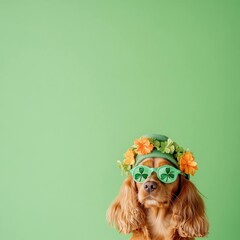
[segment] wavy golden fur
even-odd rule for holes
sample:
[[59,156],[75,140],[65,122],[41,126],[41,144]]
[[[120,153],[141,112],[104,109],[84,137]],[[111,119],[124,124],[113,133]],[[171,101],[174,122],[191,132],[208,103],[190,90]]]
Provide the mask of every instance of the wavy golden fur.
[[[203,237],[207,235],[209,227],[205,212],[204,202],[203,202],[202,198],[194,184],[184,177],[179,175],[177,180],[170,184],[165,184],[159,181],[155,172],[143,183],[135,183],[130,175],[124,182],[119,194],[108,210],[107,217],[110,224],[117,228],[119,232],[126,234],[129,233],[133,233],[131,240],[192,240],[196,237]],[[160,158],[148,158],[143,161],[142,164],[150,167],[159,167],[166,164],[171,165],[167,160]],[[145,185],[151,183],[156,187],[151,192],[147,191]]]

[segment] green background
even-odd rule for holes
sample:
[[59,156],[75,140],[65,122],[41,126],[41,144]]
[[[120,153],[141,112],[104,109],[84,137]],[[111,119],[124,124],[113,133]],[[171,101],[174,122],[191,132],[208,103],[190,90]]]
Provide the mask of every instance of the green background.
[[105,218],[106,210],[118,192],[124,178],[116,166],[116,160],[123,158],[123,154],[135,139],[146,133],[161,133],[170,137],[185,148],[189,147],[194,153],[199,164],[199,170],[192,180],[204,195],[209,219],[211,225],[209,239],[214,240],[237,239],[239,234],[240,195],[239,190],[239,156],[240,116],[239,112],[240,42],[240,1],[183,0],[169,1],[151,0],[87,1],[22,1],[0,0],[0,204],[0,240],[60,240],[129,239],[129,236],[121,235],[107,224]]

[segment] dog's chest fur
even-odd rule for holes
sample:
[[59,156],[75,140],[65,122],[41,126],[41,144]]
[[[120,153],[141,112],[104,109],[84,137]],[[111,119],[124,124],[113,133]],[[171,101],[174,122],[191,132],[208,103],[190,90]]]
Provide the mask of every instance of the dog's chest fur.
[[170,223],[171,217],[171,215],[167,213],[166,212],[165,210],[161,209],[149,209],[148,213],[147,214],[147,218],[149,235],[151,236],[151,240],[167,240],[171,239],[172,233],[173,233],[173,229]]

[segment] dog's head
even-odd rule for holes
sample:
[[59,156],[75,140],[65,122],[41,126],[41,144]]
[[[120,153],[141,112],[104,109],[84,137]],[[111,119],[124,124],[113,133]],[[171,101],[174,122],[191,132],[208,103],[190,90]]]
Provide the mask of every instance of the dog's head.
[[208,222],[205,215],[205,209],[203,200],[194,184],[188,180],[188,176],[181,171],[177,169],[175,165],[168,159],[161,157],[151,157],[146,155],[146,157],[141,159],[132,169],[130,174],[124,182],[119,194],[108,210],[107,218],[109,222],[117,228],[121,233],[130,233],[139,230],[147,229],[146,228],[148,224],[147,213],[149,208],[164,209],[168,211],[170,215],[172,227],[177,234],[182,237],[204,237],[208,232]]

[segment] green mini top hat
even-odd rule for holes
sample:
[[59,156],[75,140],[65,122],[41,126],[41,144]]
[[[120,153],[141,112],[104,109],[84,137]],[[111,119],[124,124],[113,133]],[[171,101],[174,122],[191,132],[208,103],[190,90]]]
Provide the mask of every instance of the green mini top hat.
[[124,159],[123,162],[119,161],[118,160],[118,164],[121,170],[128,174],[130,169],[140,164],[144,159],[149,158],[162,158],[166,159],[170,162],[177,168],[181,170],[184,173],[188,175],[190,174],[193,175],[198,168],[193,155],[189,150],[185,150],[181,147],[175,142],[174,142],[169,138],[163,135],[157,134],[146,134],[141,137],[135,140],[133,145],[127,151],[124,155]]

